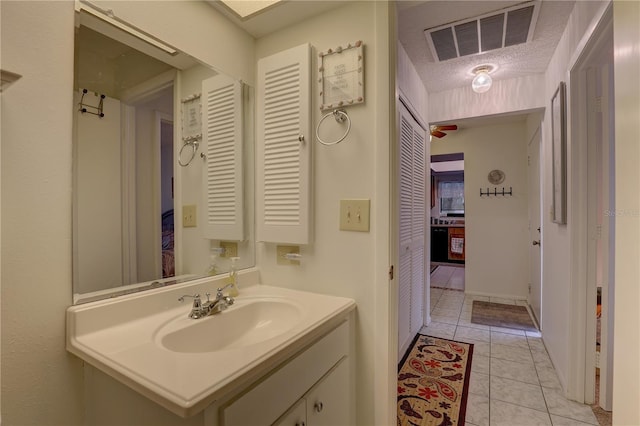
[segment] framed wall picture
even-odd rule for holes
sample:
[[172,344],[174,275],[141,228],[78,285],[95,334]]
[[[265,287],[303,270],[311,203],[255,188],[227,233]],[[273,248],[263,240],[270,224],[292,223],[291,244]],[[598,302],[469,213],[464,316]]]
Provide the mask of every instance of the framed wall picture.
[[551,118],[552,140],[552,190],[553,195],[552,206],[552,219],[554,223],[563,224],[567,224],[566,187],[566,87],[564,81],[560,83],[551,100]]
[[353,44],[349,44],[345,47],[339,46],[334,49],[319,53],[319,87],[320,109],[324,110],[346,106],[364,102],[364,73],[363,44],[360,40]]
[[202,139],[202,129],[201,106],[201,94],[196,94],[182,100],[182,136],[183,142],[187,142],[198,141]]

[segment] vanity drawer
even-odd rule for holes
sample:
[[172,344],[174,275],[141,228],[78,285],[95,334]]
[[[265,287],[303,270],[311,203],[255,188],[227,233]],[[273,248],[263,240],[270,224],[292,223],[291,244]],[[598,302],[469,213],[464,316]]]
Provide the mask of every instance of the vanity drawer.
[[[349,322],[344,322],[317,342],[238,398],[222,409],[221,418],[221,425],[228,426],[270,425],[291,407],[329,371],[341,360],[349,354]],[[348,398],[348,387],[345,391],[345,398]]]

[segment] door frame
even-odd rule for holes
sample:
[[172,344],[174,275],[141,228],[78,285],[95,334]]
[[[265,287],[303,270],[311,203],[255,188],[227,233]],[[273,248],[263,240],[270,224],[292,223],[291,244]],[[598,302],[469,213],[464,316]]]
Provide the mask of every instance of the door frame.
[[[123,177],[122,192],[123,213],[123,274],[130,279],[122,282],[137,282],[137,238],[136,199],[136,149],[135,145],[136,135],[136,105],[144,103],[153,99],[162,91],[169,87],[173,87],[173,96],[175,101],[178,71],[173,69],[164,72],[153,78],[138,85],[125,90],[121,95],[121,109],[122,131],[121,136],[122,152],[128,155],[123,155],[121,164]],[[158,112],[154,113],[154,122],[152,132],[154,140],[154,193],[159,195],[160,187],[160,121],[163,120],[175,122],[176,108],[174,101],[173,117]],[[162,278],[161,247],[161,229],[160,212],[156,218],[158,231],[154,233],[154,257],[156,275]],[[154,211],[160,211],[160,199],[156,194],[153,201]],[[175,153],[176,130],[174,124],[174,151]]]
[[[595,353],[596,323],[595,318],[596,302],[596,285],[593,274],[589,273],[590,251],[590,243],[593,239],[595,230],[589,228],[590,222],[588,212],[590,207],[588,180],[591,171],[588,162],[588,146],[582,142],[588,137],[587,102],[586,91],[577,89],[586,86],[586,70],[590,65],[590,61],[607,35],[607,31],[612,31],[612,3],[604,4],[581,41],[578,49],[569,64],[569,82],[568,86],[569,102],[569,137],[571,142],[569,156],[571,171],[568,190],[572,195],[572,203],[569,220],[573,231],[570,244],[570,291],[574,302],[569,309],[570,341],[568,347],[568,358],[572,360],[568,375],[566,394],[568,398],[583,403],[592,403],[595,397]],[[611,309],[609,324],[612,330],[613,313]],[[610,339],[611,349],[613,335]],[[612,368],[611,359],[608,363]]]
[[[531,163],[532,144],[537,145],[537,169],[533,177],[537,179],[538,194],[529,194],[529,205],[531,205],[531,197],[534,196],[538,198],[537,207],[537,211],[533,211],[529,208],[529,235],[532,242],[537,238],[539,243],[542,243],[543,229],[544,224],[542,212],[542,188],[543,188],[541,167],[542,149],[542,123],[544,110],[541,110],[539,114],[533,113],[536,117],[535,119],[538,123],[527,145],[528,159],[528,167],[531,168]],[[540,330],[542,327],[542,302],[543,254],[544,246],[540,244],[537,247],[532,244],[529,249],[529,276],[530,282],[527,302],[533,314],[534,320],[537,324]],[[533,279],[533,269],[532,254],[533,250],[539,250],[538,273],[538,284],[539,288],[537,291],[540,297],[537,303],[538,312],[532,302],[534,292],[532,291],[535,284]],[[534,223],[531,216],[532,214],[537,215],[539,227],[533,230]],[[532,177],[530,171],[528,171],[528,178]]]

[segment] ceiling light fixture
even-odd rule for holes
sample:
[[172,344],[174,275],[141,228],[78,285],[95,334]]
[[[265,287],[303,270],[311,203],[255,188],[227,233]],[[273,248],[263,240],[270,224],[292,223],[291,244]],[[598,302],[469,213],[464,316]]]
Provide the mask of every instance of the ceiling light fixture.
[[495,71],[496,67],[492,65],[485,64],[483,65],[477,66],[470,72],[475,76],[472,81],[472,88],[474,92],[479,93],[485,93],[491,88],[493,79],[489,74]]

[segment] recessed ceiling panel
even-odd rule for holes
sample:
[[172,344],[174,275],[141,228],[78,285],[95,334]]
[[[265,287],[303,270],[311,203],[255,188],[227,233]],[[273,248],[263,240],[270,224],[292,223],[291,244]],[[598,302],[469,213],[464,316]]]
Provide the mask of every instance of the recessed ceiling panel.
[[425,30],[424,31],[428,44],[434,53],[433,57],[441,62],[447,60],[511,46],[528,42],[532,38],[539,7],[539,1],[533,1],[486,14],[480,16]]
[[477,21],[473,21],[455,26],[456,39],[458,44],[459,56],[464,56],[479,53],[478,33],[477,26]]
[[503,46],[504,18],[504,14],[500,14],[484,18],[480,20],[481,36],[482,43],[481,46],[482,51],[488,51],[500,48]]
[[521,9],[510,11],[507,15],[507,30],[505,36],[505,47],[518,44],[525,43],[527,39],[534,11],[534,6],[529,6]]
[[442,61],[458,57],[458,54],[456,49],[456,45],[451,27],[448,27],[441,30],[432,32],[431,35],[438,59]]

